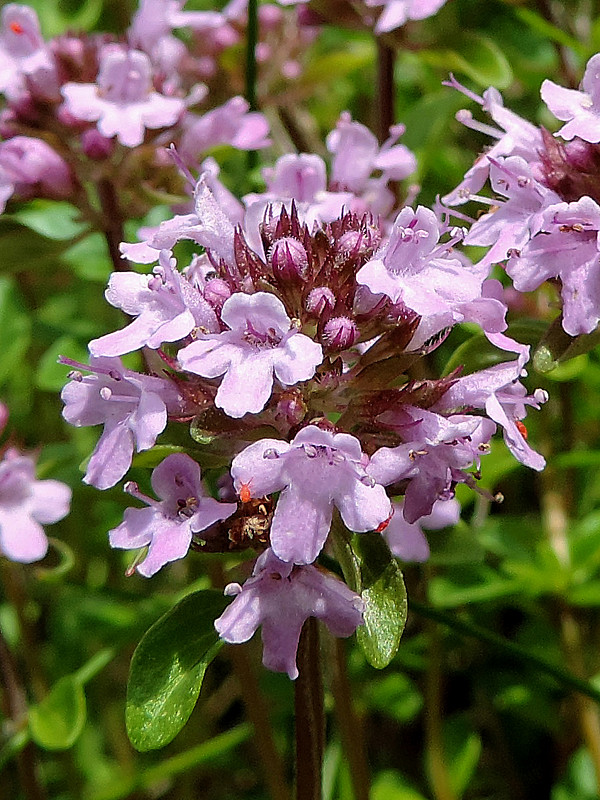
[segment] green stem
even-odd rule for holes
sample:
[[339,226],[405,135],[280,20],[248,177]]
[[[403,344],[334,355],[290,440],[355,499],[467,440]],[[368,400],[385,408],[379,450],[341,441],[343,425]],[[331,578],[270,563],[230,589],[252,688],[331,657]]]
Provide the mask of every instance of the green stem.
[[274,743],[270,721],[264,698],[251,661],[244,645],[235,645],[229,648],[229,656],[240,684],[242,697],[248,717],[254,728],[255,745],[260,758],[264,777],[272,800],[289,800],[289,791],[286,783],[282,759]]
[[299,675],[295,683],[296,776],[296,800],[322,800],[322,764],[324,744],[324,725],[323,690],[319,646],[319,636],[317,619],[311,617],[306,622],[301,633],[297,658]]
[[333,674],[331,687],[335,702],[335,710],[341,735],[344,752],[349,768],[355,800],[369,800],[369,771],[366,753],[362,721],[357,715],[352,700],[352,692],[347,670],[347,663],[345,642],[341,639],[335,638],[332,647],[334,655],[333,660]]
[[541,672],[553,678],[562,686],[586,696],[600,704],[600,691],[586,681],[548,662],[518,645],[488,630],[457,616],[412,600],[410,606],[411,610],[426,618],[432,619],[462,634],[482,641],[496,649],[518,660],[535,667]]
[[425,699],[426,712],[425,721],[427,744],[427,750],[431,787],[436,800],[456,800],[456,796],[451,786],[443,741],[442,718],[442,654],[439,627],[435,622],[429,622],[429,634],[428,665],[426,678]]
[[[26,724],[28,708],[25,692],[20,682],[17,668],[12,654],[0,629],[0,683],[4,690],[4,698],[7,713],[16,729]],[[22,790],[25,798],[29,800],[45,800],[46,794],[39,775],[39,767],[36,750],[32,742],[27,742],[16,756]]]

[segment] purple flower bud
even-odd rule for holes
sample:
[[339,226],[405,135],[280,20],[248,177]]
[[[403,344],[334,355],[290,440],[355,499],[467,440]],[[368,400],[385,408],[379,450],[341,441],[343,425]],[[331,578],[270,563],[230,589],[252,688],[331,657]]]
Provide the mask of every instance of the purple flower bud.
[[277,404],[277,416],[284,419],[289,425],[294,426],[299,425],[305,417],[307,410],[306,405],[303,400],[302,393],[295,390],[291,390],[283,393]]
[[326,309],[334,309],[336,302],[335,294],[327,287],[317,287],[309,293],[305,302],[306,309],[312,316],[319,317],[324,313]]
[[101,135],[97,129],[89,129],[84,132],[81,137],[81,141],[82,149],[86,156],[92,160],[99,161],[106,159],[111,155],[114,149],[114,141]]
[[217,309],[221,309],[225,302],[231,295],[231,291],[225,280],[218,278],[209,279],[204,289],[204,297],[211,306]]
[[596,171],[598,154],[597,148],[589,143],[577,138],[565,143],[564,148],[567,162],[574,168],[586,172]]
[[259,23],[263,32],[275,30],[282,20],[283,16],[282,10],[277,6],[273,4],[267,4],[259,7],[258,13]]
[[344,350],[352,346],[358,340],[360,333],[355,322],[347,317],[334,317],[325,324],[322,337],[324,343],[330,350]]
[[285,237],[275,242],[271,254],[271,258],[274,275],[281,280],[297,282],[305,277],[308,267],[308,259],[306,251],[302,244],[294,238],[289,237]]

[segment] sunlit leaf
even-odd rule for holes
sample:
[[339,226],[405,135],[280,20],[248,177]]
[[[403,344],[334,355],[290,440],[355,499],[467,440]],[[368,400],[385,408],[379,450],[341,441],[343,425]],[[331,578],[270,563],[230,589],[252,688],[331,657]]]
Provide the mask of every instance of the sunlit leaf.
[[189,594],[150,628],[137,647],[132,660],[127,691],[126,720],[128,734],[133,745],[141,751],[160,748],[172,740],[186,723],[197,701],[206,668],[220,648],[221,642],[214,627],[214,621],[224,610],[228,603],[221,593],[209,590]]
[[392,556],[382,536],[376,533],[359,534],[349,538],[338,528],[335,540],[335,549],[347,582],[365,600],[364,624],[357,629],[357,640],[370,664],[379,669],[388,665],[397,652],[407,617],[407,596],[402,574],[398,563]]

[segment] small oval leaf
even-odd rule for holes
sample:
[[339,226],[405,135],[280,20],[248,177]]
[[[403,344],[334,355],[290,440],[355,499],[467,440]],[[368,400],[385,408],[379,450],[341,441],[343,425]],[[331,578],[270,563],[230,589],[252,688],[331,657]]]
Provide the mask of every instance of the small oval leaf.
[[206,668],[215,656],[222,644],[214,627],[214,621],[224,610],[229,602],[221,593],[213,590],[204,590],[189,594],[149,629],[136,649],[132,659],[127,691],[126,722],[129,737],[134,747],[142,752],[162,747],[171,741],[186,723],[197,701]]
[[86,705],[84,692],[80,681],[74,676],[69,675],[58,680],[49,693],[39,704],[31,707],[29,715],[29,725],[32,738],[40,747],[50,750],[70,749],[82,731],[86,718]]
[[396,654],[407,619],[407,596],[402,573],[398,563],[392,556],[383,538],[379,534],[371,533],[353,537],[352,545],[361,563],[362,596],[366,604],[364,618],[365,624],[357,629],[357,640],[363,651],[368,662],[379,670],[387,666]]
[[375,668],[381,669],[387,666],[396,654],[407,619],[407,595],[400,566],[393,557],[383,537],[377,533],[362,533],[351,537],[341,525],[336,524],[334,542],[335,553],[348,584],[361,595],[365,602],[364,625],[357,629],[356,636],[367,661]]

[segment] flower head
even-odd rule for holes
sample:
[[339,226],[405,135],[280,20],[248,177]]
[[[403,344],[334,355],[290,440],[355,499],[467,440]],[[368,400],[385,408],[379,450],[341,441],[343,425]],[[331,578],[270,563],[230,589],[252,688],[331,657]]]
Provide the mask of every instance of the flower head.
[[292,681],[298,677],[296,654],[302,626],[307,618],[315,617],[323,621],[334,636],[349,637],[363,621],[364,601],[336,577],[312,566],[299,566],[281,561],[269,548],[257,560],[252,577],[242,585],[230,584],[226,589],[226,594],[235,596],[234,601],[215,622],[215,626],[222,639],[230,643],[241,643],[250,639],[258,627],[262,625],[263,663],[268,669],[287,673]]
[[0,553],[13,561],[28,563],[42,559],[47,552],[48,541],[42,525],[58,522],[68,514],[71,497],[71,490],[67,485],[56,480],[46,480],[40,481],[35,479],[35,463],[33,459],[11,448],[7,450],[0,462]]
[[347,528],[357,532],[373,531],[391,515],[391,505],[383,487],[366,473],[360,442],[355,437],[345,433],[336,434],[310,425],[299,432],[291,443],[273,439],[265,439],[252,444],[235,457],[232,463],[231,472],[237,491],[243,485],[249,485],[254,496],[263,496],[281,490],[271,528],[271,543],[274,553],[283,560],[300,564],[310,564],[315,560],[324,544],[330,529],[334,505],[338,509]]
[[250,295],[235,293],[222,304],[221,320],[230,329],[217,334],[204,334],[179,352],[179,361],[183,369],[207,378],[223,377],[214,402],[230,416],[238,418],[247,413],[258,413],[264,408],[271,394],[275,376],[285,387],[311,378],[323,357],[321,346],[305,335],[300,333],[287,315],[283,304],[276,296],[263,292]]
[[148,553],[137,567],[138,572],[149,578],[167,563],[184,557],[189,549],[193,534],[205,530],[218,521],[226,519],[234,513],[237,507],[236,503],[222,503],[207,495],[201,483],[201,471],[199,465],[190,457],[180,452],[167,457],[152,471],[152,487],[160,502],[139,493],[136,484],[127,484],[125,488],[128,493],[147,504],[147,508],[130,508],[125,511],[124,520],[119,526],[109,532],[109,540],[112,547],[127,549],[136,549],[148,546]]
[[161,95],[152,89],[152,70],[150,60],[145,53],[135,50],[126,50],[118,46],[108,45],[102,52],[97,84],[76,83],[70,82],[61,87],[65,101],[65,109],[77,119],[97,123],[99,132],[106,137],[117,136],[120,143],[128,147],[135,147],[143,142],[146,128],[154,129],[173,125],[186,110],[183,99]]

